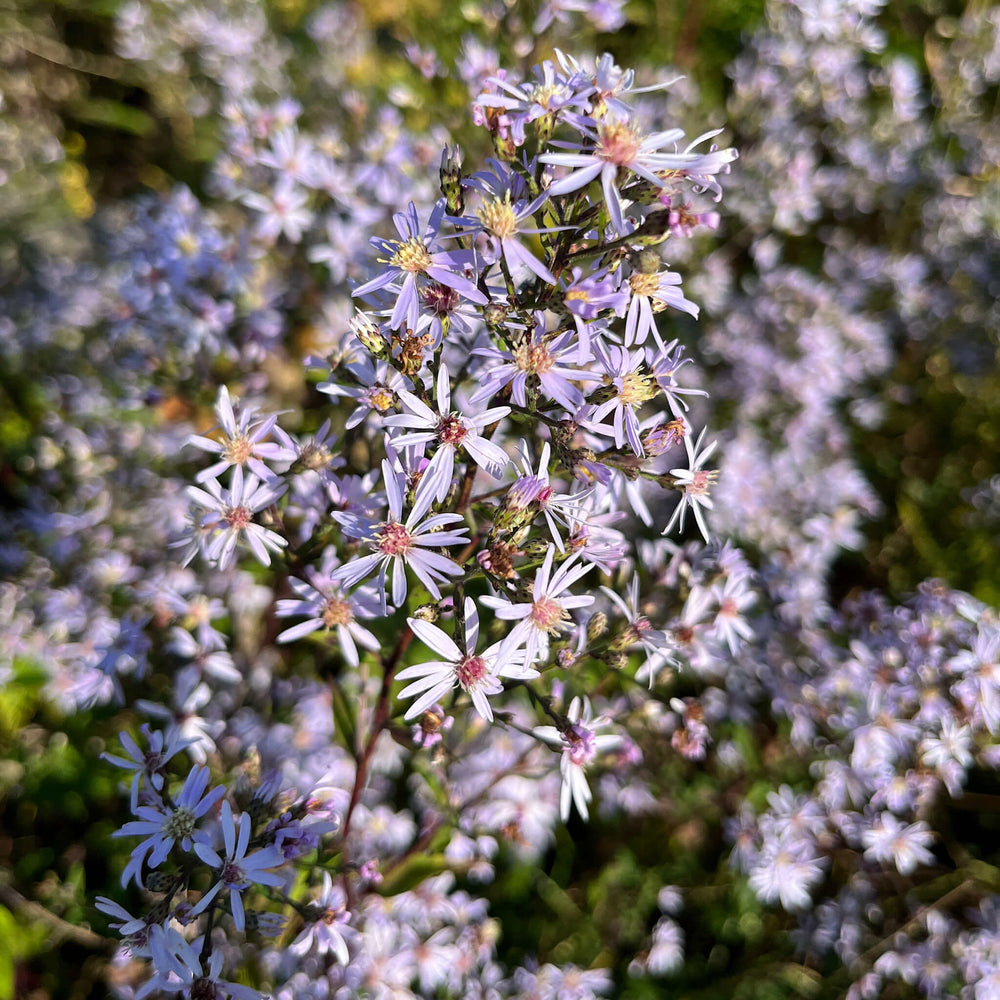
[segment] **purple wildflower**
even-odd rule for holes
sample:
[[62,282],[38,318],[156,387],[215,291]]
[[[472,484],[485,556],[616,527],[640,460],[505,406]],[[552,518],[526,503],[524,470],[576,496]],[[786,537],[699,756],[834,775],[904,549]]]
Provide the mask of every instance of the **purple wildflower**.
[[411,202],[405,213],[397,213],[393,218],[400,240],[371,239],[371,245],[385,255],[378,260],[387,266],[380,275],[355,289],[352,295],[361,296],[389,286],[402,279],[390,320],[391,329],[397,329],[405,323],[408,328],[416,330],[419,319],[420,300],[417,277],[434,280],[456,291],[465,298],[484,306],[488,300],[472,281],[456,272],[473,263],[471,251],[431,251],[445,213],[444,200],[437,202],[425,229],[421,229],[415,205]]

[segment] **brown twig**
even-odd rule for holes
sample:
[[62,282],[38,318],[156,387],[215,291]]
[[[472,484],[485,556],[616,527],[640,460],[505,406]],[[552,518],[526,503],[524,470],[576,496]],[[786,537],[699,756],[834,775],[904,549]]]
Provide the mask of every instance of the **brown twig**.
[[67,940],[93,950],[111,951],[116,943],[113,939],[105,937],[87,928],[76,926],[64,920],[37,902],[27,899],[11,886],[0,884],[0,903],[13,913],[29,920],[44,923],[52,929],[50,944],[57,946]]

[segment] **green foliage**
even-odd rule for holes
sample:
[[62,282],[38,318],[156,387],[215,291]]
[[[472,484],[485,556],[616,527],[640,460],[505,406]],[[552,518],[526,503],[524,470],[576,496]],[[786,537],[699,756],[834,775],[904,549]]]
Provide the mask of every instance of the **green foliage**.
[[42,924],[23,920],[4,907],[0,905],[0,1000],[12,1000],[15,996],[15,976],[18,964],[40,953],[45,947],[47,932]]

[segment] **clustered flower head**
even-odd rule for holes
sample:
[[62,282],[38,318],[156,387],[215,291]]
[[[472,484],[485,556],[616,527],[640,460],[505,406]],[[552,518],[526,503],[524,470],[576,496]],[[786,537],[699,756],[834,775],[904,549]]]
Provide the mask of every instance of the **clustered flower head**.
[[[233,574],[251,556],[265,570],[284,572],[273,613],[285,622],[273,636],[293,665],[312,654],[331,664],[330,688],[302,688],[293,710],[302,717],[276,756],[265,735],[259,750],[277,771],[240,781],[232,792],[208,783],[222,728],[201,715],[216,684],[240,684],[241,674],[209,619],[196,632],[174,623],[171,650],[200,664],[173,708],[149,706],[171,728],[148,735],[148,752],[124,734],[127,756],[107,759],[131,774],[135,817],[117,835],[139,837],[123,879],[164,894],[155,919],[139,924],[108,902],[108,911],[154,970],[147,989],[186,989],[192,996],[220,979],[224,955],[212,945],[211,927],[231,926],[237,933],[278,924],[282,893],[310,894],[299,906],[292,954],[330,956],[347,987],[379,956],[400,952],[364,915],[383,868],[414,847],[414,826],[373,792],[388,731],[412,722],[412,754],[474,767],[480,759],[500,780],[498,801],[518,801],[520,840],[540,848],[557,816],[587,818],[599,769],[625,769],[636,759],[606,698],[595,711],[588,692],[611,668],[635,673],[645,667],[651,689],[661,666],[678,662],[666,607],[639,607],[643,588],[656,584],[660,555],[652,563],[613,525],[630,515],[661,531],[693,508],[702,532],[714,473],[701,472],[710,449],[692,453],[693,431],[681,393],[704,394],[675,376],[686,360],[675,336],[660,335],[657,314],[698,315],[656,249],[677,236],[678,228],[659,224],[656,197],[695,201],[736,153],[696,153],[679,147],[679,129],[648,133],[624,101],[633,81],[606,57],[592,71],[562,55],[519,85],[504,74],[493,76],[476,120],[493,132],[498,157],[468,172],[458,151],[444,150],[440,198],[417,194],[393,216],[395,236],[370,239],[376,257],[353,281],[353,299],[362,307],[340,321],[348,332],[324,358],[311,358],[327,408],[314,434],[292,434],[283,415],[221,388],[215,401],[216,427],[189,436],[190,457],[208,453],[185,493],[192,506],[174,547],[189,566]],[[271,190],[232,192],[243,205],[260,214],[253,237],[263,246],[304,240],[313,216],[316,190],[345,198],[335,166],[283,116],[251,169],[277,174]],[[447,853],[474,872],[491,870],[498,825],[471,820],[453,833]],[[439,930],[449,944],[398,970],[399,987],[415,975],[431,991],[449,976],[465,932]],[[531,822],[524,790],[502,790],[505,768],[532,760],[556,785],[542,782]],[[199,761],[176,793],[164,769],[184,748]],[[354,747],[334,749],[332,718],[358,713]],[[308,864],[305,883],[297,883],[289,863]],[[201,929],[196,950],[177,925]],[[745,625],[729,632],[733,643],[750,634]],[[312,257],[333,264],[333,250]]]

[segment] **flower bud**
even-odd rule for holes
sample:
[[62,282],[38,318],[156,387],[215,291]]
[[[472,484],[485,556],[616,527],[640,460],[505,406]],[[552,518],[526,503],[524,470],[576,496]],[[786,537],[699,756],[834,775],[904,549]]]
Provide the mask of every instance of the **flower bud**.
[[492,137],[494,150],[498,158],[506,162],[512,162],[516,159],[517,153],[517,147],[513,138],[509,134],[503,134],[499,131],[492,133]]
[[612,650],[608,650],[603,659],[612,670],[623,670],[628,665],[628,657],[625,652]]
[[550,111],[535,120],[533,124],[538,143],[538,148],[540,149],[547,144],[553,134],[556,122],[555,113]]
[[177,880],[177,876],[161,871],[152,871],[147,876],[145,880],[146,888],[153,892],[169,892]]
[[463,154],[460,147],[447,146],[443,149],[439,174],[441,191],[445,198],[448,212],[453,215],[461,215],[464,210],[464,200],[461,188]]
[[633,255],[632,263],[635,270],[644,274],[655,274],[660,268],[662,264],[662,259],[659,253],[651,249],[646,248]]
[[506,320],[509,311],[509,307],[501,302],[492,301],[483,308],[483,319],[487,326],[492,330],[496,330],[503,326]]
[[593,643],[607,631],[608,623],[607,615],[603,612],[596,612],[590,619],[587,625],[587,643]]
[[526,556],[533,557],[544,556],[548,550],[550,543],[547,539],[541,538],[536,538],[525,542],[523,549]]
[[642,435],[641,442],[647,456],[652,457],[657,457],[677,445],[683,440],[686,431],[684,421],[676,419],[656,426]]
[[350,322],[350,327],[355,336],[365,349],[379,360],[387,360],[390,356],[391,345],[380,331],[378,325],[363,312],[359,311]]

